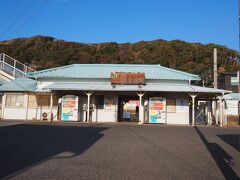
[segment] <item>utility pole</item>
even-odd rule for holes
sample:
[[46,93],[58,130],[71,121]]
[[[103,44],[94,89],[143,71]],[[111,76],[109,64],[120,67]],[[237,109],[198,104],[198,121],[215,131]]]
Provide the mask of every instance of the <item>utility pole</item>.
[[238,2],[238,13],[239,27],[239,54],[240,52],[240,0]]
[[213,57],[214,55],[214,88],[217,89],[218,88],[217,83],[217,75],[218,77],[217,72],[217,48],[214,48]]
[[240,93],[240,71],[237,71],[237,77],[238,89],[238,93]]

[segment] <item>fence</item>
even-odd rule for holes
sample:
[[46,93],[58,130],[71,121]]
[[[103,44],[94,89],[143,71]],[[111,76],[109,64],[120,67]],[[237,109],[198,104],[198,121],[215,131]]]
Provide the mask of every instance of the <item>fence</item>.
[[6,73],[11,76],[15,78],[24,78],[29,76],[27,75],[31,72],[34,72],[35,70],[22,63],[11,57],[3,53],[1,53],[0,56],[0,70],[4,71]]

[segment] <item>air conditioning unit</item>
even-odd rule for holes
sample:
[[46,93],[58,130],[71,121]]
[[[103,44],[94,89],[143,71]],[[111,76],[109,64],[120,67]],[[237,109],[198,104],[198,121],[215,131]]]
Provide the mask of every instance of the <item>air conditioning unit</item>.
[[50,121],[51,119],[51,113],[49,112],[43,112],[42,115],[42,120],[46,121]]

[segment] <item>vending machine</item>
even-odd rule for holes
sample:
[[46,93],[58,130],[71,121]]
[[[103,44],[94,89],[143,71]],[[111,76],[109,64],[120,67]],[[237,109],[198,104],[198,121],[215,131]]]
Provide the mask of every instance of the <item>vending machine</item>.
[[62,107],[61,116],[61,120],[66,121],[78,121],[79,117],[78,104],[78,96],[71,95],[67,95],[62,97]]
[[156,97],[152,98],[150,98],[149,101],[149,123],[166,123],[166,98]]

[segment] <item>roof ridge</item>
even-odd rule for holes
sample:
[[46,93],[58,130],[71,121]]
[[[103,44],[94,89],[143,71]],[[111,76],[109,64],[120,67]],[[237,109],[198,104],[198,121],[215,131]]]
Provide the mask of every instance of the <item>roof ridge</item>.
[[172,71],[184,74],[189,75],[191,75],[195,77],[199,77],[199,76],[195,74],[189,73],[183,71],[170,68],[162,66],[160,66],[161,68],[168,69],[170,71]]
[[41,73],[48,72],[56,70],[68,68],[77,65],[75,64],[71,64],[69,65],[61,66],[47,69],[37,71],[29,73],[29,75],[33,75]]
[[[89,78],[98,78],[100,75],[100,78],[109,78],[110,74],[105,74],[109,71],[128,72],[139,72],[141,71],[146,72],[149,77],[149,79],[169,79],[190,80],[188,79],[195,80],[199,80],[199,76],[197,75],[174,69],[162,66],[159,64],[72,64],[70,65],[62,66],[43,70],[34,72],[29,74],[32,78],[44,77],[61,78],[59,77],[76,78],[80,77]],[[94,70],[95,74],[93,73],[88,73],[92,70]],[[81,73],[85,73],[84,75]]]
[[74,64],[72,65],[83,66],[100,66],[98,65],[103,66],[146,66],[155,67],[162,66],[159,64],[111,64],[97,63],[99,64],[94,63],[92,64],[89,63],[85,64]]

